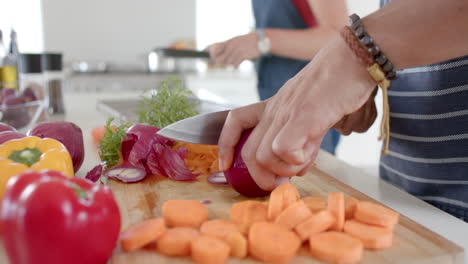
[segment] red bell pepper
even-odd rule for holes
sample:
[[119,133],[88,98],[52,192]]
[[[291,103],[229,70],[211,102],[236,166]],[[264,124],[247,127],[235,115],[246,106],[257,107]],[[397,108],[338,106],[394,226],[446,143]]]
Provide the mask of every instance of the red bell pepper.
[[103,264],[109,259],[116,244],[120,229],[120,215],[118,207],[109,188],[94,184],[82,178],[66,178],[62,173],[54,171],[45,171],[35,172],[29,171],[9,180],[0,211],[0,223],[2,228],[4,244],[11,264],[37,264],[41,263],[56,264],[69,263]]

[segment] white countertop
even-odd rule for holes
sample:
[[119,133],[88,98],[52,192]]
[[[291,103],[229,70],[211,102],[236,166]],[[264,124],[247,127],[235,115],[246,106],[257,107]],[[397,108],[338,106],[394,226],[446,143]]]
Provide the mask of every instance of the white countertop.
[[[375,175],[370,175],[362,170],[355,168],[327,153],[321,152],[316,162],[319,168],[328,174],[333,176],[344,183],[358,190],[374,199],[399,212],[457,244],[468,250],[468,224],[416,198],[381,180]],[[84,176],[86,172],[99,162],[98,154],[90,136],[91,129],[106,122],[107,116],[96,111],[96,100],[103,99],[130,98],[139,95],[130,93],[110,94],[104,94],[69,93],[65,95],[66,113],[64,117],[54,117],[58,119],[63,118],[68,121],[72,121],[82,128],[85,139],[85,160],[82,167],[78,173],[78,176]],[[468,263],[468,257],[465,253],[465,263]]]

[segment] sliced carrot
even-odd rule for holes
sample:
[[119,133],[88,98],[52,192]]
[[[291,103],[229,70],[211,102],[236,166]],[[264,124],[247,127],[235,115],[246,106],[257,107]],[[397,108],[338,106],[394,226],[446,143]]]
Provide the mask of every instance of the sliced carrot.
[[348,197],[345,197],[345,218],[346,220],[351,219],[354,217],[354,213],[358,202],[360,202],[355,198],[350,196],[346,196]]
[[132,251],[143,247],[148,244],[154,240],[158,239],[166,230],[165,221],[161,218],[153,218],[155,219],[150,219],[130,227],[123,231],[120,236],[120,240],[121,246],[124,251]]
[[191,248],[191,243],[199,234],[198,230],[194,228],[188,227],[177,227],[175,228],[169,229],[157,240],[156,245],[156,250],[160,253],[164,255],[171,256],[189,256]]
[[280,215],[276,218],[275,223],[281,225],[282,225],[291,230],[299,224],[304,221],[312,215],[311,211],[309,209],[306,205],[302,200],[299,200],[292,204],[280,213]]
[[215,145],[209,145],[195,144],[183,142],[178,142],[175,148],[185,147],[188,151],[186,156],[184,160],[186,167],[190,169],[194,173],[208,174],[213,173],[219,171],[218,166],[218,147]]
[[239,232],[240,230],[239,226],[230,221],[215,219],[217,220],[212,220],[204,222],[201,226],[200,228],[200,232],[204,235],[213,236],[220,239],[223,239],[232,232]]
[[[101,139],[104,135],[106,131],[106,129],[104,125],[101,125],[96,127],[91,130],[91,135],[93,139],[94,143],[99,144],[99,143]],[[114,130],[115,130],[115,127],[114,126],[110,127]]]
[[304,202],[309,208],[312,213],[318,212],[327,208],[327,201],[325,198],[321,197],[305,197],[301,199],[304,201]]
[[364,201],[360,201],[357,205],[354,215],[355,219],[361,222],[369,224],[388,228],[392,229],[398,222],[399,214],[396,212],[381,205],[375,203]]
[[335,217],[335,221],[331,229],[332,230],[338,231],[342,231],[345,219],[344,198],[344,197],[343,193],[339,192],[332,192],[328,194],[328,203],[327,207],[331,214]]
[[242,233],[247,234],[250,227],[253,223],[257,222],[266,221],[267,219],[267,213],[268,207],[264,202],[248,200],[246,201],[236,203],[231,207],[230,212],[230,217],[231,221],[238,225]]
[[317,259],[331,263],[350,264],[359,262],[361,260],[363,252],[363,245],[361,241],[346,234],[340,232],[333,231],[329,232],[326,232],[314,235],[310,237],[309,242],[311,255]]
[[304,242],[311,237],[310,236],[323,232],[327,230],[334,224],[335,220],[334,216],[327,210],[323,210],[311,216],[305,221],[296,226],[294,230]]
[[268,205],[268,219],[274,221],[279,214],[290,205],[300,199],[300,195],[296,187],[290,183],[284,183],[279,186],[272,191]]
[[170,200],[165,202],[162,208],[162,213],[167,225],[170,227],[184,226],[198,228],[203,222],[207,220],[208,216],[208,212],[207,208],[203,204],[198,201],[192,200]]
[[223,241],[213,237],[202,235],[192,241],[191,246],[191,255],[194,262],[202,264],[220,264],[225,263],[229,255],[230,251],[230,247]]
[[268,222],[260,222],[253,224],[250,230],[248,238],[248,245],[250,254],[254,257],[262,261],[270,263],[286,263],[293,258],[301,245],[301,241],[297,235],[283,226]]
[[231,232],[226,236],[224,237],[223,241],[227,243],[230,247],[230,255],[236,258],[245,258],[247,255],[247,241],[245,237],[239,232],[235,232]]
[[347,220],[344,226],[344,232],[360,240],[363,244],[365,248],[370,249],[383,249],[388,248],[392,246],[393,238],[393,234],[392,230],[384,227],[380,227],[369,225],[359,222],[355,220]]

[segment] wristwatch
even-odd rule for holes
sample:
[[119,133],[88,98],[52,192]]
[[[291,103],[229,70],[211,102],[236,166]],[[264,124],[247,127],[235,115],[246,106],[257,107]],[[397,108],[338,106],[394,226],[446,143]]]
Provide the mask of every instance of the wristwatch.
[[262,29],[257,29],[256,33],[257,33],[258,40],[257,44],[258,50],[259,50],[261,55],[266,55],[269,53],[270,49],[270,41],[268,37],[266,35],[265,37],[264,30]]

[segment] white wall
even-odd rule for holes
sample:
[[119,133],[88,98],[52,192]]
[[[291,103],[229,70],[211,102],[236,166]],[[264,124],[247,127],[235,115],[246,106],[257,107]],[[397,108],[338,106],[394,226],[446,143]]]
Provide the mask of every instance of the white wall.
[[146,53],[156,46],[166,46],[176,39],[183,38],[195,39],[195,0],[189,0],[94,0],[81,0],[77,1],[63,0],[42,0],[44,37],[44,44],[45,50],[54,51],[64,51],[67,60],[101,60],[115,62],[136,63],[145,61]]

